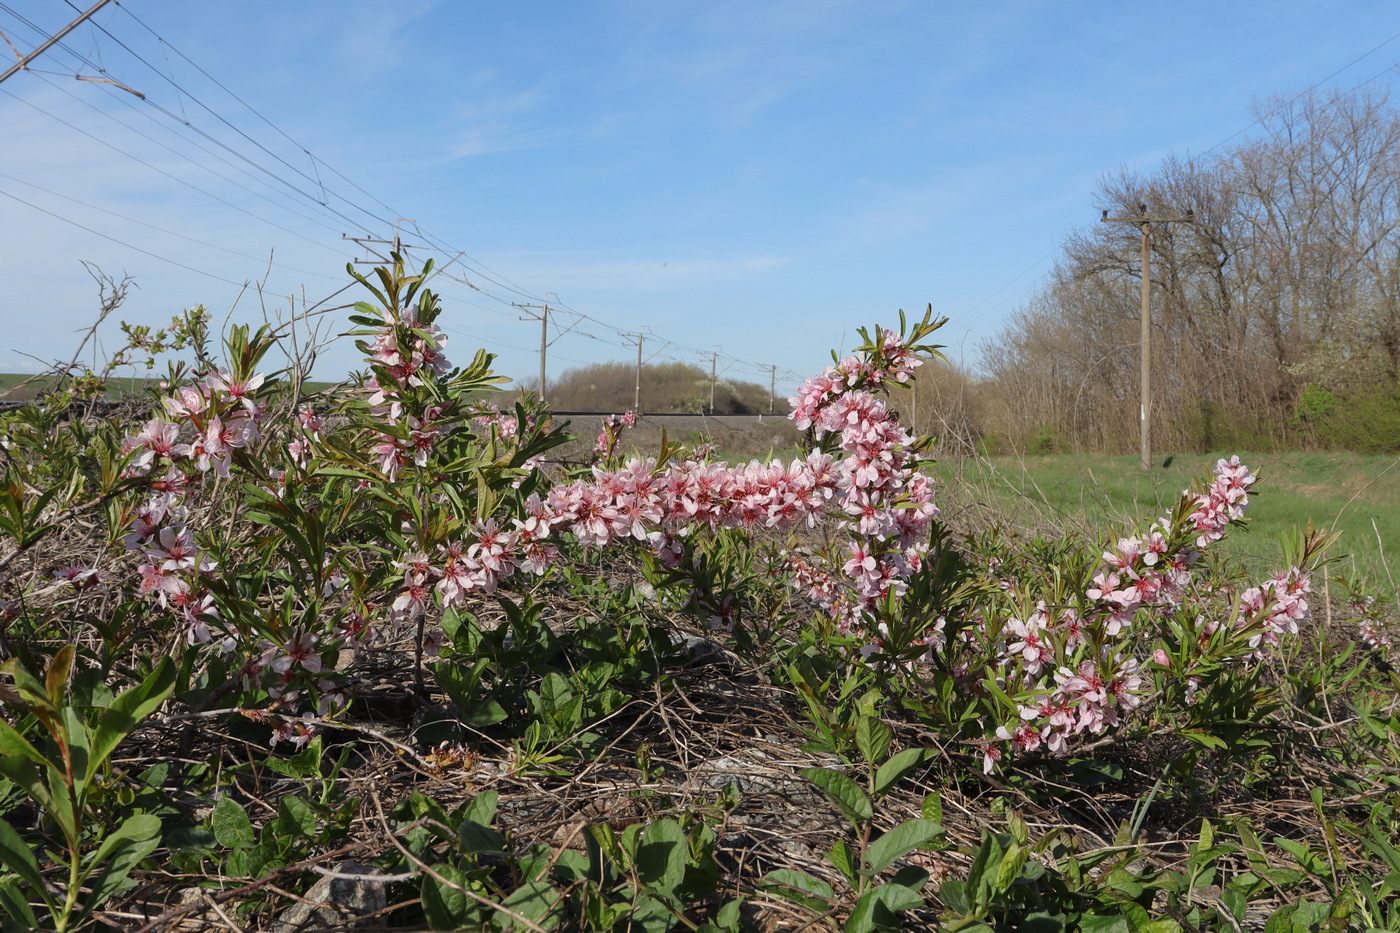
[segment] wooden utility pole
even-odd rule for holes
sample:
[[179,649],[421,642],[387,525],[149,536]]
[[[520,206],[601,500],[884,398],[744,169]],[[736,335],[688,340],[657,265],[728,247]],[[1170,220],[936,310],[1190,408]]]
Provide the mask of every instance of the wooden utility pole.
[[1150,268],[1150,228],[1152,223],[1194,223],[1194,210],[1187,210],[1184,216],[1153,216],[1148,214],[1146,204],[1138,204],[1138,215],[1110,217],[1107,209],[1102,211],[1101,222],[1115,222],[1138,224],[1141,232],[1141,300],[1140,343],[1141,372],[1140,381],[1140,447],[1141,465],[1144,471],[1152,470],[1150,427],[1151,395],[1150,390],[1151,360],[1150,337],[1150,299],[1151,291]]
[[26,68],[29,63],[37,58],[106,5],[111,0],[99,0],[95,4],[29,54],[20,58],[18,62],[0,75],[0,84],[16,73]]
[[716,367],[718,354],[719,345],[716,345],[717,351],[701,352],[700,356],[709,356],[711,364],[711,380],[709,406],[709,413],[713,415],[715,407],[715,390],[717,378]]
[[775,398],[776,376],[777,364],[770,364],[770,413],[775,413]]
[[[520,318],[522,320],[533,320],[538,319],[541,323],[540,361],[539,376],[539,396],[542,403],[546,397],[546,362],[549,308],[548,303],[545,302],[539,305],[512,303],[516,307],[526,311],[529,316]],[[538,316],[533,312],[539,311]]]
[[635,339],[637,348],[637,358],[635,376],[634,399],[633,411],[640,413],[640,393],[644,332],[631,333],[619,332],[619,336],[629,341]]

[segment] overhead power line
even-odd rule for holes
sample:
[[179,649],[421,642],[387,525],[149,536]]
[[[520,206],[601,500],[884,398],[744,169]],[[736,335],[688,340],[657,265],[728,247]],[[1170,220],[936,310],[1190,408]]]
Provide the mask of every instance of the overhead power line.
[[[78,64],[74,77],[85,78],[81,71],[91,69],[115,99],[179,136],[183,145],[173,148],[37,73],[36,77],[127,130],[281,210],[328,230],[336,229],[325,222],[237,181],[191,155],[191,148],[266,186],[280,198],[308,204],[315,211],[356,226],[361,223],[330,202],[334,199],[386,229],[398,212],[323,160],[120,3],[116,6],[161,44],[307,157],[307,170],[296,165],[226,117],[102,23],[92,22],[92,27],[176,91],[180,114],[146,94],[134,97],[133,84],[118,77],[101,60],[99,44],[90,57],[62,41],[83,19],[52,36],[2,1],[0,8],[44,39],[29,61],[45,50],[56,49]],[[497,306],[460,297],[460,303],[504,314],[517,313],[521,303],[545,306],[545,298],[477,261],[413,222],[413,231],[447,260],[443,266],[458,265],[466,274],[443,275]],[[9,96],[76,132],[224,206],[343,257],[342,251],[247,209],[163,169],[128,150],[6,90]],[[570,322],[549,344],[568,334],[622,349],[630,346],[615,339],[618,326],[570,307],[552,296],[548,310]],[[725,370],[745,368],[773,375],[775,367],[681,344],[650,333],[660,346],[650,357],[686,362],[678,353],[709,357],[713,376],[722,357]],[[233,285],[242,284],[126,242],[7,192],[1,194],[80,229],[175,266]],[[244,258],[254,257],[147,223],[11,176],[3,177],[128,222]],[[217,121],[253,148],[250,155],[193,122],[183,108],[187,97],[193,106]],[[367,206],[325,184],[323,170],[376,206]],[[296,267],[274,264],[297,272],[321,276]],[[104,0],[85,14],[89,17],[110,0]],[[523,349],[502,341],[493,341],[501,346]],[[557,358],[587,365],[556,353]]]
[[[245,253],[202,240],[115,212],[0,172],[0,177],[35,189],[51,196],[60,198],[88,209],[104,213],[122,220],[237,257],[263,263],[268,262],[267,257],[261,257]],[[299,268],[274,261],[270,265],[307,275],[339,282],[338,277]]]
[[97,236],[159,260],[197,274],[237,287],[242,287],[245,283],[232,280],[188,265],[126,242],[60,215],[10,193],[0,189],[0,196],[4,196],[40,212]]

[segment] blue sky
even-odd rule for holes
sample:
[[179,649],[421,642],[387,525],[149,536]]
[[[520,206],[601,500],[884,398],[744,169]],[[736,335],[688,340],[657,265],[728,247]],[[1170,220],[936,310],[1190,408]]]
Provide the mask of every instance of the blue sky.
[[[968,363],[1049,270],[1062,236],[1097,219],[1091,198],[1097,175],[1124,165],[1150,172],[1168,152],[1198,153],[1248,137],[1252,103],[1310,87],[1389,82],[1400,48],[1400,17],[1394,3],[1184,2],[1171,3],[682,2],[515,3],[329,0],[212,2],[120,0],[0,88],[0,370],[29,371],[40,360],[68,359],[96,310],[96,289],[80,261],[135,278],[136,288],[116,317],[152,325],[197,302],[236,321],[285,314],[291,294],[314,303],[345,284],[344,262],[363,257],[341,234],[391,237],[397,217],[417,256],[463,257],[440,279],[452,359],[465,361],[478,345],[499,354],[499,371],[528,381],[537,373],[539,328],[509,303],[548,300],[560,310],[549,370],[636,355],[616,333],[644,331],[647,358],[707,364],[699,354],[717,350],[726,376],[766,383],[773,365],[782,391],[827,363],[831,347],[850,347],[855,328],[929,305],[952,318],[942,341]],[[76,15],[66,0],[0,0],[0,32],[25,52]],[[331,379],[358,364],[345,339],[324,349],[316,374]],[[144,100],[112,85],[73,79],[106,76],[146,95]],[[108,348],[118,339],[114,320],[100,331]]]

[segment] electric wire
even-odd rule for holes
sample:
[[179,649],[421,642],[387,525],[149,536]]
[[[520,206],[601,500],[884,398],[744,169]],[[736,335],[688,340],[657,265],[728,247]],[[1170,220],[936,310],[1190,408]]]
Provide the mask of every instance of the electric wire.
[[[307,181],[315,184],[316,180],[250,135],[184,89],[179,83],[167,76],[100,23],[92,22],[92,26],[100,31],[143,65],[214,118],[244,139],[249,143]],[[191,124],[186,124],[220,146],[225,146],[231,152],[298,193],[313,201],[318,201],[313,195],[263,166],[256,163]],[[362,208],[335,192],[330,192],[352,207],[381,223],[391,222]],[[357,225],[356,221],[322,201],[322,206],[353,225]],[[175,120],[180,119],[172,113],[159,105],[151,103]],[[0,9],[8,9],[1,2]]]
[[[335,228],[330,226],[320,219],[274,200],[266,194],[251,188],[194,159],[186,152],[160,141],[74,94],[69,90],[41,76],[47,73],[29,69],[39,74],[44,82],[84,106],[200,169],[273,205],[320,226],[330,232],[340,232]],[[203,147],[195,139],[186,141],[251,179],[252,175],[221,156]],[[149,114],[138,110],[143,116],[154,121]],[[121,92],[108,88],[109,92],[118,94]]]
[[163,46],[171,50],[183,60],[288,141],[305,153],[313,165],[319,163],[368,198],[391,213],[396,213],[393,209],[351,179],[317,157],[258,110],[177,48],[171,44],[118,0],[114,5],[154,37]]
[[239,282],[188,265],[126,242],[107,234],[72,220],[1,189],[0,196],[4,196],[40,212],[97,236],[156,259],[200,275],[240,288],[248,283]]
[[[227,253],[237,257],[267,264],[267,258],[244,253],[121,214],[4,173],[0,171],[0,178],[15,182],[92,210],[107,214],[116,218],[212,249]],[[340,278],[273,261],[270,265],[279,268],[333,281],[339,282]]]
[[[355,221],[325,204],[325,202],[302,190],[294,183],[287,180],[278,175],[273,171],[255,162],[247,156],[239,152],[186,119],[177,116],[167,108],[153,100],[147,95],[138,95],[138,99],[143,103],[168,118],[175,126],[184,128],[224,150],[234,157],[246,163],[251,167],[296,193],[301,195],[314,204],[345,221],[354,225],[359,225]],[[130,107],[149,119],[156,120],[151,114],[132,101],[129,93],[122,92],[118,88],[124,89],[129,92],[130,88],[126,83],[116,82],[118,87],[104,85],[104,89],[110,94],[115,94],[120,102]],[[66,53],[82,64],[86,65],[102,74],[109,76],[110,81],[110,73],[101,64],[95,63],[63,42],[58,42],[55,47]],[[195,141],[184,136],[177,131],[177,135],[181,135],[182,139],[198,147],[236,170],[241,172],[251,178],[255,177],[246,170],[239,168],[232,163],[205,148]],[[41,35],[44,35],[43,31],[32,23],[13,11],[7,4],[0,3],[0,9],[10,13]],[[97,108],[85,101],[81,101],[87,106],[91,108],[148,139],[149,137],[108,113]],[[207,111],[213,112],[211,108],[177,84],[174,84],[178,91],[185,96],[189,97]],[[174,150],[162,143],[152,140],[163,147],[190,161],[194,164],[199,165],[188,154]],[[336,230],[322,221],[312,218],[293,209],[292,212],[321,225],[328,230]],[[240,185],[206,166],[200,166],[206,170],[246,190],[253,191],[245,186]],[[268,185],[275,192],[284,196],[288,193],[273,185]],[[143,64],[160,74],[158,69],[141,59]],[[64,93],[76,100],[82,100],[64,89]],[[266,196],[256,192],[252,192],[265,200],[270,200]],[[39,69],[25,69],[41,73]],[[166,80],[171,81],[165,75],[160,76]],[[222,121],[228,125],[227,120]],[[53,86],[52,82],[46,82]],[[123,45],[130,52],[131,50]]]
[[339,256],[341,252],[265,217],[259,215],[199,187],[164,170],[108,141],[88,132],[64,119],[27,101],[5,88],[0,87],[0,92],[64,125],[90,139],[146,166],[152,170],[223,205],[261,222],[277,228],[288,234],[334,252]]
[[[320,177],[318,166],[324,168],[391,213],[396,213],[393,209],[332,166],[317,157],[259,111],[164,38],[133,13],[118,2],[116,6],[155,38],[163,47],[173,52],[275,131],[307,156],[316,177],[307,174],[233,124],[173,78],[162,71],[99,23],[93,22],[92,26],[101,32],[176,90],[182,112],[184,107],[184,97],[188,97],[204,111],[300,177],[316,185],[317,189],[323,192],[323,197],[319,200],[299,185],[282,177],[272,170],[233,148],[194,124],[186,116],[178,116],[166,107],[145,97],[140,98],[178,127],[185,127],[236,158],[247,163],[249,167],[284,186],[290,191],[303,197],[345,221],[355,223],[349,217],[326,203],[325,195],[330,194],[367,216],[387,226],[390,221],[339,193],[326,187]],[[202,194],[258,220],[341,255],[340,251],[295,232],[284,226],[239,207],[188,182],[158,168],[145,160],[85,131],[63,119],[26,101],[11,93],[10,96],[86,136]],[[461,260],[462,267],[480,279],[511,295],[528,300],[543,301],[543,298],[474,260],[463,251],[458,251],[454,261]],[[283,204],[272,201],[266,195],[256,192],[199,162],[140,131],[112,115],[95,107],[62,88],[58,88],[70,97],[103,114],[127,129],[155,144],[181,155],[193,164],[228,182],[304,219],[324,225],[312,218]],[[585,314],[560,302],[555,305],[574,316],[569,332],[608,346],[623,348],[627,346],[607,337],[591,332],[582,326],[585,322],[610,330],[615,327],[593,316]],[[239,284],[128,244],[116,238],[105,235],[35,205],[29,205],[44,213],[164,261],[231,284]],[[55,46],[79,62],[114,80],[105,65],[100,60],[100,45],[94,37],[94,52],[99,61],[95,62],[62,41]],[[421,228],[417,222],[412,222],[415,233],[444,255],[454,250],[449,244]],[[726,360],[726,371],[738,367],[746,367],[770,374],[772,367],[747,361],[721,353],[717,358]],[[484,297],[503,305],[511,305],[510,299],[490,289],[485,289],[471,282],[457,279]],[[250,178],[255,177],[248,172],[191,139],[185,139],[206,154]],[[0,8],[43,36],[45,32],[5,4],[0,2]],[[137,107],[115,88],[107,86],[108,94],[117,94],[120,100],[150,119],[150,114]],[[710,353],[667,340],[663,347],[699,354]],[[461,303],[506,314],[510,312],[473,302],[458,299]],[[583,361],[561,356],[556,353],[553,357],[587,365]],[[188,237],[183,238],[218,249],[224,248]],[[126,220],[132,219],[98,207],[97,209]],[[687,362],[672,354],[663,357],[679,362]],[[91,207],[84,202],[62,195],[57,196]],[[526,349],[497,341],[500,345],[521,350]],[[149,224],[141,224],[166,233],[173,233]],[[232,254],[251,258],[231,250],[223,250]],[[37,186],[32,186],[51,194],[57,194]],[[280,196],[288,193],[279,189],[275,189]],[[6,194],[22,203],[30,203]],[[784,370],[785,374],[791,374],[792,370]]]

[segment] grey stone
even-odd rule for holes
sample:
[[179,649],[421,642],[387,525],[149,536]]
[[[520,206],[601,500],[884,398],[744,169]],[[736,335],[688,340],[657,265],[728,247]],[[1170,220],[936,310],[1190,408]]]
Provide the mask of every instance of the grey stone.
[[374,877],[382,874],[372,866],[348,859],[336,866],[331,874],[321,877],[304,896],[304,900],[285,910],[268,928],[273,933],[295,933],[302,930],[334,926],[354,928],[357,921],[383,911],[386,906],[386,881]]

